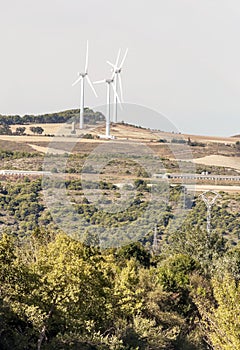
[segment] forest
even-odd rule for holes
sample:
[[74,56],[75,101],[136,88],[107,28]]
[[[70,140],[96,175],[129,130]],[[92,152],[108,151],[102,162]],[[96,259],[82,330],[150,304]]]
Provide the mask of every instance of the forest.
[[[134,241],[120,247],[102,249],[98,236],[84,232],[82,240],[74,239],[61,230],[44,204],[41,179],[24,178],[14,181],[2,180],[0,184],[0,265],[1,269],[0,298],[0,349],[39,350],[63,350],[126,349],[130,350],[145,349],[170,349],[188,350],[223,349],[240,349],[240,281],[239,216],[240,195],[221,193],[221,200],[213,207],[211,235],[206,234],[206,207],[199,197],[194,197],[192,205],[188,204],[188,214],[178,227],[174,230],[174,206],[182,190],[181,186],[171,187],[169,203],[157,224],[158,241],[157,248],[153,249],[154,229],[147,231],[139,241]],[[65,183],[79,216],[84,215],[91,225],[122,225],[123,214],[104,215],[83,196],[81,181],[72,179]],[[137,179],[135,185],[138,191],[135,200],[125,213],[124,220],[129,223],[137,219],[145,207],[149,190],[144,180]],[[108,194],[118,189],[110,183],[102,182],[101,187]]]
[[[39,115],[26,115],[22,116],[18,115],[0,115],[0,125],[6,126],[7,125],[30,124],[43,123],[64,123],[73,118],[77,118],[80,112],[79,109],[74,109],[58,112]],[[95,124],[98,121],[103,121],[104,117],[101,112],[95,112],[88,108],[84,109],[85,118],[86,122],[91,122],[91,124]]]

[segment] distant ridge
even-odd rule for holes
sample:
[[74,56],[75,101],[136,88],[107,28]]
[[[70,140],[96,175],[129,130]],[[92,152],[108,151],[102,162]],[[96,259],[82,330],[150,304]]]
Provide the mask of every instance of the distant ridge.
[[[0,115],[0,124],[15,125],[24,125],[40,123],[42,124],[55,123],[66,123],[69,119],[74,118],[78,119],[80,111],[79,109],[71,109],[67,110],[58,112],[42,114],[38,115],[26,115],[22,116],[18,115]],[[87,123],[95,124],[97,122],[105,120],[104,115],[100,112],[94,112],[92,109],[86,108],[84,110],[84,117]]]

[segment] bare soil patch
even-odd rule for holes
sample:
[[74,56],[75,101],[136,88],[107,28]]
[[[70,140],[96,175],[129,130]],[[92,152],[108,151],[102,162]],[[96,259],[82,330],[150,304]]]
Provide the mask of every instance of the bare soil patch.
[[196,164],[202,164],[206,165],[219,166],[226,167],[238,170],[240,170],[240,158],[238,157],[228,157],[220,155],[209,155],[204,157],[191,160]]

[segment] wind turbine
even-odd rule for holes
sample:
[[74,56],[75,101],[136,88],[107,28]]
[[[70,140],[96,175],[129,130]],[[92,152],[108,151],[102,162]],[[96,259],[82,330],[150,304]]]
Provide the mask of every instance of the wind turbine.
[[[121,62],[119,66],[119,60],[121,53],[121,49],[119,49],[117,57],[115,64],[114,64],[109,61],[106,62],[111,66],[113,71],[112,78],[114,78],[115,90],[117,93],[119,87],[121,100],[123,103],[123,95],[122,82],[121,75],[122,69],[128,53],[128,49],[126,49],[125,53]],[[114,100],[114,120],[113,120],[116,124],[117,120],[117,116],[118,100],[117,96],[115,93]]]
[[79,73],[78,71],[78,77],[76,81],[71,85],[74,86],[80,82],[81,82],[81,91],[80,110],[80,119],[79,123],[80,129],[83,129],[84,127],[84,106],[85,88],[85,79],[87,79],[87,81],[93,92],[96,97],[97,97],[97,94],[91,81],[88,75],[88,67],[89,55],[88,42],[87,40],[86,57],[85,64],[85,68],[83,73]]
[[114,78],[113,77],[109,79],[105,79],[98,81],[97,81],[92,84],[99,84],[106,83],[107,85],[107,107],[106,126],[106,138],[111,138],[110,131],[110,126],[111,108],[111,95],[110,86],[112,87],[114,94],[116,97],[118,103],[121,104],[118,94],[116,90],[114,82]]

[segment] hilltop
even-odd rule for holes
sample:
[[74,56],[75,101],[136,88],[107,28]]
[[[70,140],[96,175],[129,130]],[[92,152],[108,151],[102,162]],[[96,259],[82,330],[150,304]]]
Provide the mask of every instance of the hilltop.
[[[68,121],[73,118],[78,118],[80,111],[79,109],[71,109],[67,110],[58,112],[50,113],[35,115],[31,115],[27,114],[23,116],[17,115],[0,115],[0,126],[5,124],[10,125],[26,125],[40,123],[44,124],[55,123],[64,123]],[[89,108],[85,108],[84,110],[86,123],[94,124],[99,121],[103,121],[105,118],[101,112],[95,112]]]
[[[11,167],[23,169],[41,168],[42,157],[48,150],[49,145],[53,139],[54,134],[65,135],[63,140],[55,145],[59,153],[64,153],[64,141],[71,142],[75,145],[71,152],[74,154],[79,154],[85,157],[88,154],[98,145],[103,143],[112,141],[102,139],[98,137],[105,134],[105,118],[103,114],[86,109],[86,127],[83,131],[78,129],[78,124],[79,110],[74,109],[65,111],[35,116],[0,116],[0,123],[6,123],[9,134],[0,135],[0,150],[5,151],[20,151],[24,152],[35,153],[39,155],[31,165],[24,158],[24,161],[16,161],[7,162],[6,157],[2,165],[3,168]],[[195,164],[197,173],[205,171],[215,174],[238,175],[240,170],[240,150],[239,143],[240,137],[227,137],[207,136],[184,134],[148,129],[123,122],[111,125],[111,134],[116,142],[121,142],[140,143],[146,145],[164,161],[164,165],[167,171],[179,172],[179,162],[184,161],[190,161]],[[42,129],[42,134],[34,134],[32,130],[33,126]],[[76,134],[72,134],[72,118],[74,118],[76,125]],[[181,160],[181,152],[187,151],[188,154]],[[17,131],[21,129],[24,130],[20,136]],[[177,157],[173,153],[178,153]]]

